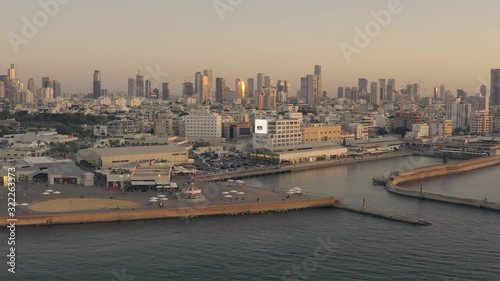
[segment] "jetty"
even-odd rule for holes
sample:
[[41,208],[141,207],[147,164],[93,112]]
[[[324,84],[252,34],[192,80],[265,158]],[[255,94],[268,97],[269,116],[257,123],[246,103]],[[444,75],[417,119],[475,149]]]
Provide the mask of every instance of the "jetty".
[[333,207],[340,209],[352,212],[384,219],[418,225],[424,225],[422,226],[432,225],[432,223],[420,218],[409,216],[402,216],[402,215],[385,212],[371,209],[354,207],[353,206],[349,206],[342,204],[337,204]]

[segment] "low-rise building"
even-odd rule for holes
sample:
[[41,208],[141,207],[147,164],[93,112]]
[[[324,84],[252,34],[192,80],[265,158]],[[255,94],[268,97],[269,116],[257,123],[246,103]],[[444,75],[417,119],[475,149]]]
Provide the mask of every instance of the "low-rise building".
[[342,139],[341,132],[341,126],[326,126],[319,124],[315,124],[302,128],[302,143],[305,144],[324,142],[328,142],[341,143]]
[[476,111],[473,111],[470,120],[470,133],[473,134],[480,135],[484,135],[488,134],[492,132],[492,119],[490,113],[486,110],[480,110]]
[[106,124],[109,136],[113,136],[113,137],[126,135],[127,134],[135,133],[139,133],[141,128],[141,122],[138,120],[113,120],[115,121],[111,121]]
[[135,162],[145,162],[161,160],[174,164],[187,163],[188,157],[188,151],[181,147],[176,145],[167,145],[163,146],[153,146],[131,147],[107,148],[91,148],[78,151],[77,156],[77,162],[86,161],[95,166],[105,169]]
[[292,146],[285,148],[276,149],[273,153],[274,157],[282,164],[291,164],[303,162],[309,162],[325,160],[336,159],[347,156],[348,152],[348,149],[339,145],[335,143],[327,142],[322,142],[324,143],[306,144]]

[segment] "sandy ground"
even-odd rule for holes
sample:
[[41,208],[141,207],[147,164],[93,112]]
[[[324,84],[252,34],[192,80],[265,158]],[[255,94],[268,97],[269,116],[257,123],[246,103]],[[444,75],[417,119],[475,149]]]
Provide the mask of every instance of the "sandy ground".
[[66,212],[81,211],[109,209],[127,209],[136,208],[142,205],[133,201],[114,199],[105,199],[83,198],[68,198],[66,199],[59,199],[40,202],[32,204],[28,208],[33,211],[42,212]]
[[[29,206],[22,206],[16,207],[16,216],[43,214],[50,212],[54,213],[93,212],[103,212],[116,211],[118,206],[123,210],[134,208],[138,210],[144,210],[158,208],[157,203],[149,203],[150,197],[159,196],[160,192],[128,192],[124,193],[112,191],[108,192],[101,186],[88,187],[69,185],[59,185],[31,184],[19,183],[16,188],[16,203],[29,203]],[[163,193],[169,200],[164,202],[164,208],[201,208],[209,206],[232,205],[241,204],[264,203],[315,199],[323,197],[307,193],[307,189],[304,186],[304,196],[287,198],[286,190],[291,187],[282,187],[278,192],[273,192],[272,187],[236,186],[227,182],[208,183],[201,181],[196,181],[195,185],[201,189],[206,200],[202,202],[187,202],[179,200],[175,193]],[[0,187],[0,202],[7,202],[7,189]],[[229,192],[233,190],[246,193],[242,195],[231,193],[232,199],[225,198],[223,192]],[[180,187],[184,187],[183,183],[188,181],[188,177],[177,177],[175,180]],[[42,195],[47,188],[61,192],[60,194]],[[0,208],[0,217],[7,216],[7,208]]]

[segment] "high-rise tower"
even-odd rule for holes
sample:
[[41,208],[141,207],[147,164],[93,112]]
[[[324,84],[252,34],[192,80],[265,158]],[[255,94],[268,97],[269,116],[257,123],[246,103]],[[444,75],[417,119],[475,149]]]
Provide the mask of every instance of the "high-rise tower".
[[100,97],[101,95],[101,78],[100,71],[96,69],[93,75],[93,98],[96,99]]

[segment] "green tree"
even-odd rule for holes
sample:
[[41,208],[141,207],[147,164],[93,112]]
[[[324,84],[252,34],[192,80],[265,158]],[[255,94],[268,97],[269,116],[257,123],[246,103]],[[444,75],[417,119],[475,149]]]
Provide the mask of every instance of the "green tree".
[[402,136],[400,137],[404,137],[406,134],[406,133],[410,131],[407,127],[401,126],[402,127],[398,127],[394,129],[394,133],[400,135]]
[[389,133],[385,128],[379,127],[377,131],[377,135],[382,136],[383,136]]

